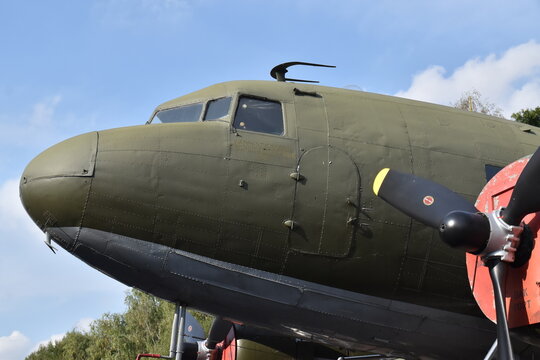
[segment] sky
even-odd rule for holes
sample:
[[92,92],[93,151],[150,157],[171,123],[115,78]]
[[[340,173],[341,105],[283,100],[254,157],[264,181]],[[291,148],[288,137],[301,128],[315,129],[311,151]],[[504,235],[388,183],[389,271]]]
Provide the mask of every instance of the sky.
[[478,90],[486,100],[499,106],[508,119],[514,111],[540,106],[540,0],[466,0],[443,1],[423,0],[395,1],[385,0],[250,0],[96,0],[92,1],[40,0],[13,1],[0,0],[0,359],[9,360],[21,359],[41,344],[60,339],[68,331],[75,328],[85,331],[91,321],[106,312],[123,312],[126,287],[89,267],[61,249],[55,256],[43,243],[44,236],[30,220],[19,202],[18,182],[25,165],[42,150],[64,139],[84,132],[145,123],[157,104],[218,82],[245,79],[270,80],[269,69],[282,62],[303,61],[337,65],[336,69],[312,68],[292,68],[288,74],[292,77],[320,80],[322,85],[393,95],[449,105],[467,91]]

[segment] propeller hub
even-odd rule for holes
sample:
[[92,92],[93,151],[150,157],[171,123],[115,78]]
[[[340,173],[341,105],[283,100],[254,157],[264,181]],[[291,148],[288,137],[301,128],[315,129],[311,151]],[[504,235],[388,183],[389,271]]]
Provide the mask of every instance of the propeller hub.
[[524,224],[517,226],[510,225],[502,218],[501,214],[504,208],[502,208],[486,214],[490,222],[491,233],[487,244],[481,255],[484,262],[491,257],[497,257],[506,262],[513,263],[515,259],[515,254],[520,243],[520,236],[524,228]]
[[490,223],[488,218],[482,213],[474,213],[462,211],[452,211],[444,217],[439,227],[439,234],[442,240],[450,246],[454,248],[460,248],[470,253],[477,254],[481,253],[485,248],[490,236]]

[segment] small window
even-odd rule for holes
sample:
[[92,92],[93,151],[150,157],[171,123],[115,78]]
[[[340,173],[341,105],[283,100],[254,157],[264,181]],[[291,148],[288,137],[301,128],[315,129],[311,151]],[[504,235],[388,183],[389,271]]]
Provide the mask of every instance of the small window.
[[152,120],[154,123],[156,119],[163,123],[186,122],[194,122],[199,121],[203,107],[202,103],[198,103],[189,105],[170,109],[160,111],[156,114]]
[[240,97],[233,125],[237,129],[247,130],[252,131],[278,135],[282,135],[284,132],[284,127],[281,103],[277,102],[247,97]]
[[502,171],[502,167],[491,165],[486,164],[485,166],[485,170],[486,180],[488,183],[501,169]]
[[205,121],[214,120],[221,120],[229,114],[229,110],[231,102],[231,97],[227,97],[209,101],[207,107],[206,113],[204,119]]

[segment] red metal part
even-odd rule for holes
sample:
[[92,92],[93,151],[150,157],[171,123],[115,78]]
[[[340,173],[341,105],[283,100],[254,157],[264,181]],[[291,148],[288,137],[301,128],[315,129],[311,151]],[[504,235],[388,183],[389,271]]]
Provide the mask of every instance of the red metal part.
[[237,343],[235,331],[233,326],[229,332],[225,340],[218,344],[217,347],[221,349],[221,356],[220,360],[236,360],[237,354]]
[[165,357],[161,355],[157,354],[138,354],[136,358],[136,360],[140,360],[142,358],[168,358],[170,357]]
[[223,349],[222,354],[221,360],[236,360],[236,351],[237,347],[236,338],[233,338],[227,346]]
[[[533,250],[529,262],[519,268],[508,267],[505,281],[506,299],[506,308],[509,328],[513,328],[532,324],[540,322],[540,249],[537,245]],[[478,197],[475,205],[481,212],[490,212],[507,205],[517,180],[523,169],[530,159],[528,157],[516,161],[504,168],[488,182]],[[467,271],[472,292],[478,304],[483,312],[491,321],[496,322],[496,317],[493,290],[488,269],[483,263],[480,257],[467,253],[466,257]],[[540,213],[536,213],[525,216],[524,221],[530,228],[536,240],[540,234]]]

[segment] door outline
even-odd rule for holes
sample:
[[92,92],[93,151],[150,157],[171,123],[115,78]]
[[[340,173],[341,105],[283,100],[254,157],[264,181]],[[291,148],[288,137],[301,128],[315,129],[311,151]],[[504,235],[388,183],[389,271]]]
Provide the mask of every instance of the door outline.
[[[349,255],[356,230],[361,196],[361,179],[357,165],[349,154],[342,150],[331,145],[312,148],[304,152],[299,158],[296,171],[301,175],[295,187],[292,214],[294,226],[289,232],[289,240],[291,250],[307,254],[335,257],[345,257]],[[322,181],[316,174],[320,169],[309,169],[310,166],[319,166],[320,164],[322,169],[326,168],[326,175]],[[339,176],[350,175],[343,183],[337,181]],[[307,157],[310,162],[306,162]],[[320,191],[324,186],[324,191]]]

